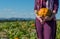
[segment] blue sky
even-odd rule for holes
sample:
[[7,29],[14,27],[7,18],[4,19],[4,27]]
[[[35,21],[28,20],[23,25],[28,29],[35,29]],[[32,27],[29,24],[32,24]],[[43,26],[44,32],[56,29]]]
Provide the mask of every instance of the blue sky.
[[[18,17],[18,18],[35,18],[35,15],[34,15],[34,0],[0,0],[0,18],[11,18],[11,17]],[[57,19],[60,19],[60,15],[59,15],[60,14],[59,11],[60,11],[60,7],[59,7],[58,14],[56,15]],[[60,4],[60,1],[59,1],[59,4]],[[59,5],[60,6],[60,5]]]

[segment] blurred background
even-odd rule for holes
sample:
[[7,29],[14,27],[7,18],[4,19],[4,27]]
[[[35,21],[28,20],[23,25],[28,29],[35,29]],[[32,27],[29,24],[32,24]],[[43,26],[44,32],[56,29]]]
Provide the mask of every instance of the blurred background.
[[[0,18],[31,18],[35,19],[34,10],[34,0],[0,0]],[[56,14],[57,19],[60,19],[60,15],[59,10],[60,12],[60,6],[59,8],[57,16]],[[60,5],[60,0],[59,1],[59,7]]]
[[[35,20],[34,7],[34,0],[0,0],[0,39],[37,39],[37,37],[35,27]],[[56,39],[60,39],[60,0],[59,1],[59,7],[57,15],[56,14],[57,20],[57,32],[56,35],[57,33]]]

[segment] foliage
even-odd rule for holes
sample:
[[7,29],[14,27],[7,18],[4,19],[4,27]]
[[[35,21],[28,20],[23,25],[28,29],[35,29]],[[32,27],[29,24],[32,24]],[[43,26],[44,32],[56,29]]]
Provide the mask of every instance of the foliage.
[[[29,21],[20,21],[8,22],[0,22],[0,31],[6,31],[7,35],[8,35],[9,39],[36,39],[37,38],[36,34],[35,25],[35,21],[31,20]],[[57,21],[57,37],[55,38],[60,39],[60,23],[59,25],[60,21]]]

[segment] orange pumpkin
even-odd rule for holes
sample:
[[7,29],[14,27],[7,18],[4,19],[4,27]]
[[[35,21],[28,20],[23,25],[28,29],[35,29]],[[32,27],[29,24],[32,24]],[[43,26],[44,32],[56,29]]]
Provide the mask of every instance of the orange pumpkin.
[[13,39],[18,39],[18,37],[17,37]]
[[37,15],[41,17],[51,16],[52,14],[51,10],[50,10],[47,8],[42,8],[38,11]]

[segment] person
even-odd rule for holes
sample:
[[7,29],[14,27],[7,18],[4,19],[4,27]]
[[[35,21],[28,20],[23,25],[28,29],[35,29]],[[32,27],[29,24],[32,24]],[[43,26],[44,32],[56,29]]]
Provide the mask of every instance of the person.
[[[36,30],[37,36],[38,39],[55,39],[56,37],[56,32],[57,26],[56,19],[56,15],[58,10],[59,4],[59,0],[35,0],[35,2],[34,11],[36,16],[35,23]],[[42,19],[38,16],[37,15],[36,13],[42,8],[46,8],[50,9],[53,14],[51,17],[47,17],[46,16],[45,21],[41,20]],[[42,23],[43,23],[43,24],[42,25]]]

